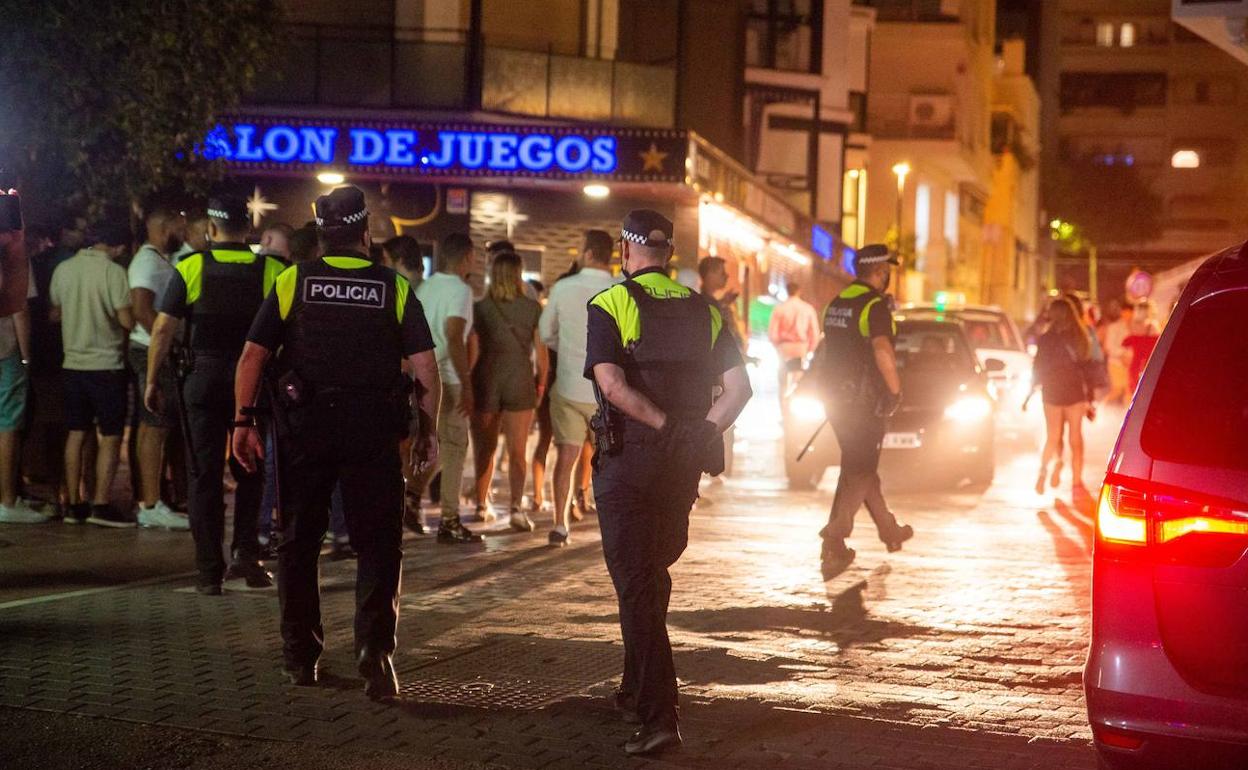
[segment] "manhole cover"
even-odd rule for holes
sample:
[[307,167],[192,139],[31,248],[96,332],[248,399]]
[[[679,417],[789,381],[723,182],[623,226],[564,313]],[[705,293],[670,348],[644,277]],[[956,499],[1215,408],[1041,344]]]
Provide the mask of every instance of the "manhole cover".
[[619,674],[622,666],[622,648],[611,644],[537,639],[505,639],[492,642],[468,652],[411,669],[402,676],[401,696],[411,700],[486,708],[534,709],[585,692],[590,688]]

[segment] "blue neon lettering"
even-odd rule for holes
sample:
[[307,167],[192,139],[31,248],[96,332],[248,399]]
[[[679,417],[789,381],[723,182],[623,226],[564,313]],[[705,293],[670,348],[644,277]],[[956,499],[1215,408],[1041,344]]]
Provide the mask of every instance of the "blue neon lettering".
[[488,135],[480,133],[457,133],[460,165],[466,168],[473,169],[480,168],[485,162],[485,145]]
[[302,148],[299,158],[302,163],[332,163],[334,159],[334,146],[338,133],[337,128],[321,127],[300,127],[299,132],[302,143]]
[[[562,170],[569,173],[576,173],[582,171],[589,165],[591,158],[590,143],[581,136],[568,136],[560,139],[555,148],[555,160]],[[572,156],[575,149],[575,157]]]
[[352,149],[349,159],[349,163],[370,165],[380,162],[385,152],[385,143],[381,132],[371,129],[356,128],[350,130]]
[[292,128],[285,126],[276,126],[269,129],[264,136],[263,143],[264,151],[270,160],[281,162],[291,161],[299,152],[299,137]]
[[417,140],[417,132],[410,130],[386,130],[387,150],[385,161],[385,165],[402,166],[413,166],[416,162],[416,158],[412,148]]
[[242,161],[264,161],[264,151],[258,147],[253,147],[252,143],[256,130],[256,126],[249,124],[237,124],[233,127],[236,138],[236,150],[234,154],[235,159]]
[[428,165],[438,168],[445,168],[450,166],[454,162],[455,132],[441,132],[438,134],[439,140],[439,152],[434,155],[427,155],[422,161]]
[[519,143],[518,152],[520,164],[529,171],[539,172],[547,169],[553,164],[553,140],[552,136],[539,134],[525,137]]
[[489,168],[499,170],[509,170],[517,168],[517,157],[516,150],[519,138],[516,134],[491,134],[488,138],[490,145],[490,151],[488,164]]
[[613,173],[616,169],[617,164],[616,157],[616,137],[602,136],[594,139],[591,144],[593,157],[590,166],[592,171],[596,173]]

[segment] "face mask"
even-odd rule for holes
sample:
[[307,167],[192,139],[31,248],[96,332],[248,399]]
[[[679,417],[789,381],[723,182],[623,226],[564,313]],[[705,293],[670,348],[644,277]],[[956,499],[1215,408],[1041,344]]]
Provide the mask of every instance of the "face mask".
[[892,273],[889,270],[885,275],[882,288],[880,289],[881,293],[887,292],[891,284]]

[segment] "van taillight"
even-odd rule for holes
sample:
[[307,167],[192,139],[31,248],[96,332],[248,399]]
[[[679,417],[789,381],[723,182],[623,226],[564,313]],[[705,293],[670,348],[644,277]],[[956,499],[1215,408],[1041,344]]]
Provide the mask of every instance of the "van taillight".
[[1144,483],[1108,481],[1104,486],[1098,504],[1096,522],[1098,539],[1124,556],[1139,547],[1147,547],[1161,563],[1185,564],[1195,566],[1227,566],[1237,560],[1248,546],[1248,512],[1225,505],[1197,500],[1195,495],[1176,494],[1171,489],[1147,491]]
[[1106,483],[1103,487],[1097,511],[1097,533],[1099,538],[1109,542],[1133,545],[1146,545],[1148,528],[1146,504],[1147,499],[1144,494],[1116,484]]

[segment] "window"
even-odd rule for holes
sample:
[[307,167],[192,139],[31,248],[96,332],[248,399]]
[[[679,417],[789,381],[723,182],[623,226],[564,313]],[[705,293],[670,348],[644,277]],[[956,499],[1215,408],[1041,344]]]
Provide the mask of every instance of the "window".
[[842,238],[846,244],[853,248],[860,248],[865,243],[865,220],[862,215],[862,207],[866,195],[867,173],[865,169],[851,168],[845,172],[843,180],[842,211]]
[[956,249],[959,241],[959,226],[960,204],[958,192],[948,191],[945,196],[943,233],[945,241],[951,249]]
[[1115,32],[1114,25],[1109,22],[1099,22],[1096,26],[1096,44],[1101,47],[1113,47],[1115,42]]
[[[917,185],[915,199],[915,221],[914,226],[916,251],[921,260],[924,256],[930,241],[931,223],[931,186],[926,182]],[[917,268],[922,270],[922,266]]]
[[820,71],[819,50],[822,30],[816,35],[815,28],[822,0],[752,0],[747,21],[746,40],[747,66],[794,72],[816,72]]
[[1117,108],[1128,113],[1140,107],[1165,107],[1168,81],[1164,72],[1118,72],[1110,73],[1088,72],[1068,72],[1061,75],[1060,101],[1062,110],[1096,107],[1106,107]]
[[1137,28],[1135,24],[1129,22],[1122,24],[1120,30],[1119,43],[1121,47],[1126,48],[1134,47],[1136,43]]
[[1248,291],[1240,290],[1211,296],[1196,303],[1189,309],[1167,354],[1147,416],[1143,423],[1142,444],[1145,451],[1156,460],[1248,471],[1248,335],[1226,333],[1242,327],[1243,319],[1248,316]]

